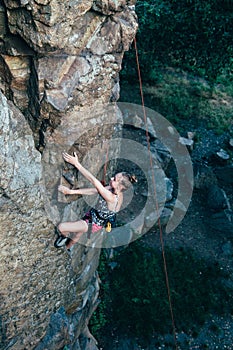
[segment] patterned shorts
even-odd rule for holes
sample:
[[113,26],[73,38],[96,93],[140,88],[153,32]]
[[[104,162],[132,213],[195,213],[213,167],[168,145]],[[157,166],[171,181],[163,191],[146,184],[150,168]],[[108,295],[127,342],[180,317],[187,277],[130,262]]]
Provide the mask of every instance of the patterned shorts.
[[[102,226],[101,226],[95,223],[92,223],[92,228],[91,232],[94,233],[102,229],[104,227]],[[87,212],[83,218],[84,221],[88,224],[89,224],[92,222],[90,221],[91,217],[89,211],[88,214]]]

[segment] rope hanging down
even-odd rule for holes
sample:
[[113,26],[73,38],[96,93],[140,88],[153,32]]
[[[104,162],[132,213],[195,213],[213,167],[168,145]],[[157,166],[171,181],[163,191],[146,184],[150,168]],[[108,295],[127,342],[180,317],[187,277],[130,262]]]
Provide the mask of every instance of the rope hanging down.
[[106,152],[104,166],[103,172],[103,176],[101,182],[105,187],[106,185],[106,179],[107,169],[109,158],[108,160],[109,156],[109,148],[108,143],[107,143],[103,145],[103,149],[104,148]]
[[136,38],[134,38],[134,44],[136,59],[138,75],[139,83],[140,87],[140,91],[142,106],[143,110],[144,122],[146,129],[146,134],[147,146],[149,155],[151,171],[152,175],[152,182],[153,186],[156,209],[158,220],[159,231],[160,235],[160,239],[162,251],[163,262],[166,282],[167,291],[170,311],[171,318],[172,322],[174,341],[176,349],[177,350],[178,350],[178,347],[176,335],[176,330],[173,309],[171,299],[170,285],[169,283],[167,267],[164,245],[162,225],[161,224],[159,212],[159,207],[157,197],[157,195],[155,177],[153,169],[153,161],[151,152],[149,132],[148,131],[148,125],[146,112],[145,107],[142,83],[138,53],[137,47]]

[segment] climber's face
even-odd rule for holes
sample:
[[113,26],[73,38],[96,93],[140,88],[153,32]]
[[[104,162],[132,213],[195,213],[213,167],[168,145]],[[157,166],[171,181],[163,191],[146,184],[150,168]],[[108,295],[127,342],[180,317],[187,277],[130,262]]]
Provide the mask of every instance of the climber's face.
[[118,173],[113,177],[111,178],[110,182],[110,186],[114,189],[116,190],[120,188],[121,182],[123,175],[122,177],[122,173]]

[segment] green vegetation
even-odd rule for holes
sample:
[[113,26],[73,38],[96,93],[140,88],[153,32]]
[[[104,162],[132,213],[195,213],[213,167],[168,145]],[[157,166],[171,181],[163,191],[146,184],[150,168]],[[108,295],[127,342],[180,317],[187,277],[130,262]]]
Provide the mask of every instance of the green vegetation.
[[[221,83],[210,85],[205,79],[196,77],[182,71],[169,68],[158,71],[162,77],[160,82],[152,84],[146,84],[143,89],[144,93],[144,98],[146,106],[160,113],[177,127],[178,131],[183,131],[183,125],[188,121],[194,128],[202,125],[215,130],[216,133],[219,134],[230,129],[230,126],[233,125],[233,98],[232,87],[229,83],[224,85]],[[141,104],[140,94],[135,94],[136,88],[129,90],[128,83],[123,81],[121,88],[122,97],[121,100],[134,103]]]
[[[139,51],[142,70],[147,79],[154,81],[154,74],[158,67],[165,66],[178,67],[195,74],[204,76],[209,80],[215,81],[218,76],[222,74],[224,69],[228,72],[232,71],[232,65],[233,47],[232,43],[233,29],[232,23],[233,19],[233,4],[228,1],[230,6],[227,5],[227,1],[215,0],[137,0],[136,7],[139,23],[139,29],[137,39],[137,43]],[[127,76],[132,75],[131,64],[132,54],[129,54],[129,60],[127,60]]]
[[106,254],[102,251],[100,258],[98,269],[98,272],[101,279],[101,284],[100,297],[101,301],[97,308],[93,314],[89,324],[90,327],[93,335],[98,338],[99,333],[103,330],[108,321],[107,318],[107,302],[106,298],[109,293],[108,270]]
[[[230,1],[208,0],[204,1],[198,0],[138,0],[136,7],[139,23],[139,30],[137,36],[137,44],[146,105],[162,114],[173,123],[180,125],[192,118],[194,127],[203,124],[219,133],[229,130],[233,122],[233,47],[232,43],[233,29],[233,6]],[[135,93],[135,88],[129,90],[129,85],[138,84],[138,80],[134,48],[125,55],[121,77],[121,100],[141,104],[140,95]]]
[[[229,83],[224,85],[219,83],[213,86],[209,84],[205,79],[196,77],[190,74],[170,68],[171,69],[165,69],[159,71],[163,78],[159,83],[150,85],[146,84],[144,87],[144,98],[147,106],[157,111],[177,126],[178,130],[182,128],[183,123],[191,120],[192,125],[195,127],[202,124],[210,128],[215,129],[216,133],[221,133],[227,130],[232,123],[233,119],[233,94],[232,87]],[[127,93],[127,84],[122,84],[122,96],[124,96],[124,100],[140,104],[140,96],[135,100],[136,95],[134,89]]]
[[[170,332],[172,326],[162,257],[161,253],[142,246],[139,242],[135,242],[119,254],[115,260],[117,266],[112,270],[106,265],[101,274],[104,286],[104,308],[100,309],[101,316],[114,328],[134,336],[142,336],[142,329],[145,337],[149,339],[154,332],[161,334]],[[226,277],[219,266],[196,257],[192,250],[179,250],[171,251],[166,249],[166,258],[174,316],[177,330],[195,333],[208,317],[212,313],[222,314],[233,311],[232,305],[232,291],[223,282]],[[96,337],[100,336],[101,332],[99,327]]]

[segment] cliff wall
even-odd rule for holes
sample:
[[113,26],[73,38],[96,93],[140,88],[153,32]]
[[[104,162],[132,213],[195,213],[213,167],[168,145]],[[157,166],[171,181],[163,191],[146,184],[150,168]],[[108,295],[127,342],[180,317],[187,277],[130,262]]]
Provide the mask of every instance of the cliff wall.
[[[86,204],[82,197],[71,203],[64,197],[58,195],[57,186],[62,178],[62,173],[72,171],[61,159],[61,151],[65,150],[69,152],[76,150],[82,160],[88,154],[88,163],[92,171],[98,172],[105,159],[106,151],[104,140],[108,140],[115,132],[113,121],[109,127],[109,113],[97,108],[106,103],[116,101],[119,95],[119,81],[118,77],[124,52],[129,48],[137,29],[137,23],[131,0],[78,0],[74,1],[52,0],[0,0],[0,181],[0,239],[1,255],[0,273],[1,279],[1,307],[0,311],[1,325],[0,343],[2,349],[26,350],[62,349],[66,346],[70,349],[98,349],[88,330],[88,322],[98,302],[99,283],[97,269],[100,250],[95,248],[77,244],[70,256],[64,249],[57,250],[52,246],[55,238],[54,227],[59,221],[68,219],[73,220],[83,213]],[[100,145],[97,150],[89,154],[96,144]]]

